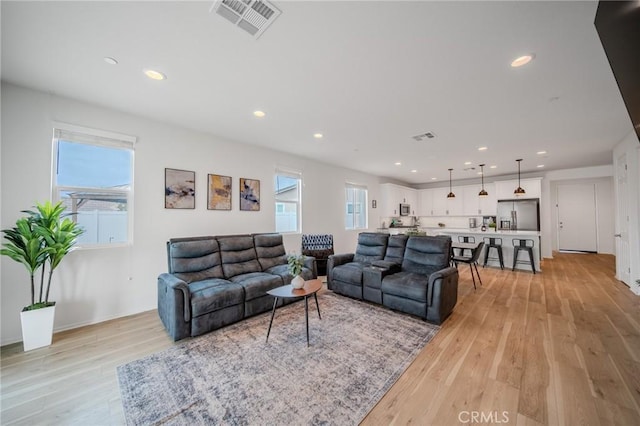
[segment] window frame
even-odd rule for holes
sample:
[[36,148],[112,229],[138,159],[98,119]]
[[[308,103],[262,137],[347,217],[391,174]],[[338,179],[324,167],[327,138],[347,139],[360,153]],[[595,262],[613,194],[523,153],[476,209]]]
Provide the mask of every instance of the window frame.
[[[368,189],[366,185],[356,184],[357,183],[346,182],[345,185],[344,199],[345,211],[345,230],[349,231],[358,230],[364,230],[368,229]],[[353,202],[349,202],[348,190],[349,191],[364,191],[364,203],[356,202],[359,198],[355,192],[353,195]],[[358,227],[356,217],[358,217],[364,213],[364,227]],[[347,219],[350,214],[352,217],[351,227],[347,226]],[[351,214],[349,211],[351,206]]]
[[[282,168],[276,168],[274,176],[274,228],[276,232],[283,234],[302,234],[302,195],[303,177],[300,171]],[[296,204],[296,231],[281,231],[277,229],[277,205],[282,203],[285,204]],[[296,200],[293,201],[288,199],[279,198],[276,192],[278,175],[294,179],[297,179],[298,183],[297,188]]]
[[[75,246],[79,249],[108,248],[129,247],[133,245],[134,205],[134,187],[135,149],[136,137],[124,134],[78,126],[65,123],[53,122],[52,149],[51,186],[51,199],[56,203],[61,201],[60,193],[67,191],[89,191],[104,194],[119,194],[126,193],[127,207],[127,242],[110,243],[80,243]],[[128,189],[113,189],[84,186],[57,185],[58,165],[58,152],[60,140],[84,145],[126,150],[130,151],[131,159],[130,169],[131,181]]]

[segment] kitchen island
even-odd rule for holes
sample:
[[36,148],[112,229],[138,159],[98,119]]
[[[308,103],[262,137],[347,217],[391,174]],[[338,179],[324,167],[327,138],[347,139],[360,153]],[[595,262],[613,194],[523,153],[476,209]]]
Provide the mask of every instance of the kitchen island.
[[[536,231],[496,230],[493,228],[488,228],[485,232],[478,228],[473,229],[465,228],[424,228],[428,235],[450,235],[453,241],[458,241],[458,237],[474,237],[477,244],[478,243],[489,237],[502,238],[502,247],[505,269],[511,269],[513,264],[513,256],[514,250],[513,239],[531,239],[533,242],[534,264],[537,272],[541,272],[540,263],[540,232]],[[531,271],[531,268],[527,253],[523,251],[520,251],[515,269]],[[490,252],[487,266],[500,267],[495,249]],[[486,246],[478,259],[481,266],[484,262]],[[488,240],[486,240],[484,245],[488,244]]]

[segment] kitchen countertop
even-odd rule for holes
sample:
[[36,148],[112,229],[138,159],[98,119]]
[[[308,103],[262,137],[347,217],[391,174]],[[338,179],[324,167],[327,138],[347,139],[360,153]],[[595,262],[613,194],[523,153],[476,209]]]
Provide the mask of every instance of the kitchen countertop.
[[519,236],[540,236],[541,232],[537,231],[513,230],[494,230],[490,228],[483,232],[480,228],[458,228],[436,227],[425,227],[420,229],[423,229],[432,231],[436,230],[440,233],[447,234],[447,233],[456,234],[478,234],[490,236],[491,235]]

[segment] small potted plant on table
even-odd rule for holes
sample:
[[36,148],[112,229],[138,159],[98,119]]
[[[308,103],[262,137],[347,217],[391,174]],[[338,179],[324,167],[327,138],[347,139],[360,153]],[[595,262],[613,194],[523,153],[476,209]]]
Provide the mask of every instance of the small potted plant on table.
[[[37,204],[35,211],[22,211],[27,215],[19,218],[13,228],[1,231],[7,241],[2,247],[0,254],[7,256],[25,266],[30,276],[31,294],[31,304],[23,308],[21,315],[24,351],[51,345],[55,310],[55,301],[49,301],[49,292],[53,273],[67,254],[73,250],[77,239],[84,231],[76,222],[69,218],[70,214],[63,214],[65,207],[61,201],[55,205],[48,201],[43,204]],[[40,271],[40,282],[38,296],[36,300],[36,281],[35,276]]]
[[291,284],[294,289],[299,289],[303,287],[305,282],[304,277],[300,276],[304,263],[305,255],[298,255],[292,254],[287,257],[288,263],[288,271],[293,277]]

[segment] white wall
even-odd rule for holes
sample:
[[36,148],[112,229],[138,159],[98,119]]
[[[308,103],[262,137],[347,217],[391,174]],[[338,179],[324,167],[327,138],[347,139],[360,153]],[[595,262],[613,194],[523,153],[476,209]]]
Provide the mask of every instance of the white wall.
[[[134,243],[131,247],[81,250],[71,253],[54,276],[51,299],[57,301],[55,328],[60,330],[154,309],[156,305],[156,277],[166,270],[165,240],[174,237],[261,232],[269,232],[275,229],[273,178],[276,167],[299,170],[303,173],[303,201],[302,224],[304,233],[333,233],[336,253],[354,251],[358,231],[344,231],[344,185],[346,181],[368,185],[370,199],[379,199],[377,177],[283,153],[225,140],[209,135],[52,95],[2,83],[1,206],[1,229],[13,226],[21,211],[51,197],[52,122],[56,121],[132,135],[138,138],[135,155]],[[20,340],[19,310],[29,303],[28,276],[24,267],[2,256],[1,271],[1,345]],[[164,210],[164,167],[196,171],[196,210]],[[206,180],[209,172],[233,177],[233,211],[211,211],[206,208]],[[240,177],[259,179],[261,183],[261,212],[240,212],[238,206],[238,181]],[[285,235],[286,251],[300,250],[300,235]],[[375,229],[376,221],[370,221],[370,226]]]
[[600,178],[559,180],[550,181],[550,241],[552,250],[558,250],[558,207],[557,189],[558,185],[567,184],[590,184],[595,186],[595,199],[597,235],[597,252],[605,254],[615,254],[615,245],[614,234],[615,232],[614,201],[613,177]]
[[[629,242],[630,252],[630,273],[631,283],[628,283],[634,293],[640,295],[640,286],[636,282],[640,277],[640,145],[635,131],[631,131],[613,150],[614,167],[618,159],[622,154],[626,154],[627,168],[627,194],[618,194],[618,197],[625,197],[628,204],[630,219],[628,223]],[[616,232],[619,232],[619,228],[616,222]]]
[[556,199],[557,193],[556,188],[558,183],[597,183],[597,189],[598,219],[598,243],[599,251],[603,253],[613,253],[608,235],[613,235],[613,226],[614,222],[613,213],[608,207],[613,201],[610,194],[606,193],[607,185],[611,185],[609,191],[613,190],[612,182],[613,170],[613,165],[599,166],[551,171],[546,173],[542,181],[541,210],[541,245],[543,257],[552,258],[552,250],[557,250],[557,214]]

